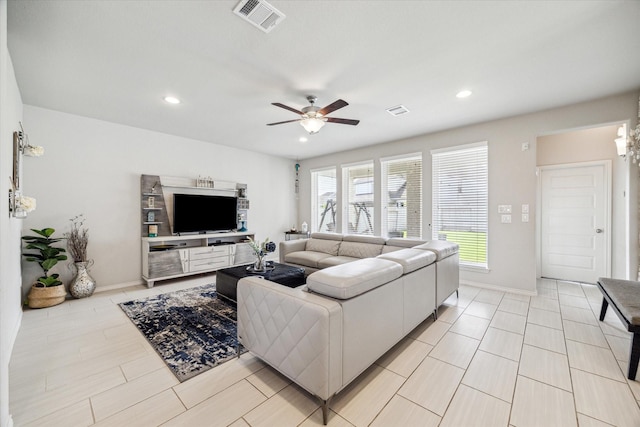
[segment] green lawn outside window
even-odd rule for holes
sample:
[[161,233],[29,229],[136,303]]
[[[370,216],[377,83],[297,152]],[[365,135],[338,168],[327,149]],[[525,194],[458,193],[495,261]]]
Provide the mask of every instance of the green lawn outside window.
[[459,252],[460,261],[470,263],[486,264],[487,260],[487,255],[486,251],[487,245],[487,232],[477,232],[449,231],[443,230],[438,233],[442,236],[446,236],[447,241],[458,243],[460,247]]

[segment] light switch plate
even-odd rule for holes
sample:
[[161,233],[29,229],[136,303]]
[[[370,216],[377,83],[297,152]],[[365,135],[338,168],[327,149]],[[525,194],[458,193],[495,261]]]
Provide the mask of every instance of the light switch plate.
[[511,215],[507,214],[501,216],[501,222],[504,223],[511,223]]
[[498,205],[498,213],[511,213],[512,211],[512,205]]
[[529,222],[529,214],[527,213],[523,213],[522,216],[522,222]]
[[523,204],[522,207],[522,213],[529,213],[529,205],[527,204]]

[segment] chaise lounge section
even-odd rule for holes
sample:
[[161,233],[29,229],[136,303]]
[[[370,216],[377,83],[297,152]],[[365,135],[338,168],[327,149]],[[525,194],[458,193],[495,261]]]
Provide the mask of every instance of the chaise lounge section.
[[423,249],[399,248],[373,257],[366,257],[319,270],[307,276],[307,285],[292,289],[255,277],[242,278],[238,283],[238,340],[242,346],[322,401],[324,423],[327,424],[329,400],[435,311],[436,253]]

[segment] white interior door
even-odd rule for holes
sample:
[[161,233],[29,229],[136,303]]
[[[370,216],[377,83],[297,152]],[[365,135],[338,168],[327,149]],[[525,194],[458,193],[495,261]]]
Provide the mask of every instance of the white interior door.
[[610,181],[610,165],[606,162],[544,167],[540,169],[541,179],[541,273],[543,277],[591,283],[595,283],[599,277],[610,276],[610,255],[611,229],[609,212],[611,212]]

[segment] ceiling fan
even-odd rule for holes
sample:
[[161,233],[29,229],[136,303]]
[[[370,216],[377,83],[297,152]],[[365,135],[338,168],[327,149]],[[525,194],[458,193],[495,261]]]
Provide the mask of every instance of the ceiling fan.
[[359,120],[326,117],[326,115],[334,111],[349,105],[346,101],[340,99],[330,104],[323,108],[318,107],[314,105],[317,99],[315,96],[307,96],[307,99],[311,105],[304,108],[300,111],[294,108],[278,103],[272,103],[272,105],[291,111],[302,116],[298,119],[266,124],[270,126],[298,121],[309,134],[316,134],[327,122],[351,125],[357,125]]

